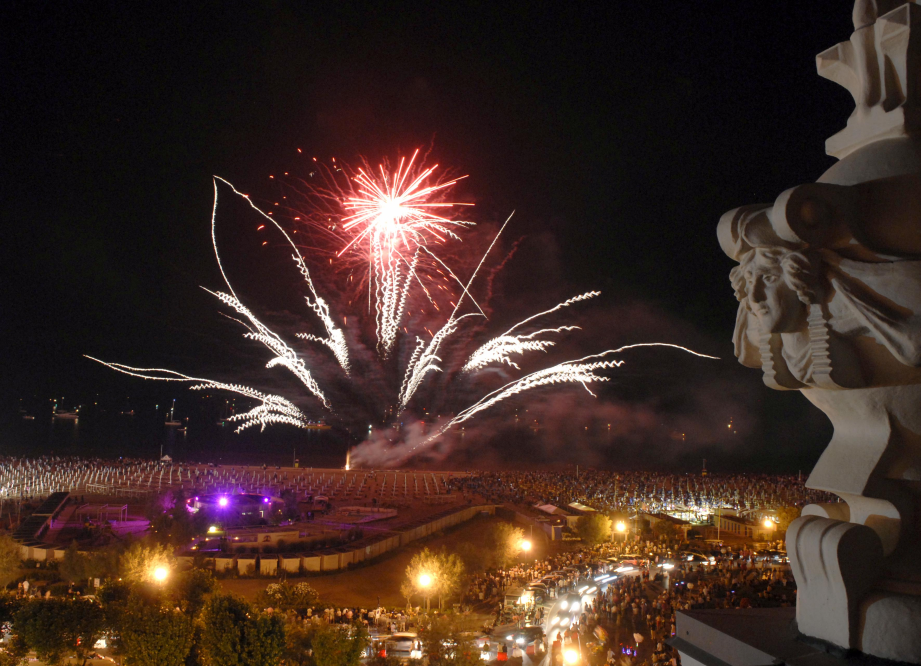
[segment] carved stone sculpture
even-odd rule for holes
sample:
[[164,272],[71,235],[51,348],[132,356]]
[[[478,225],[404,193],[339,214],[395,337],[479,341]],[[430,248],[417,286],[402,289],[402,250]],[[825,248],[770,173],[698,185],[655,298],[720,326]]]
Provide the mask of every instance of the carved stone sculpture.
[[771,204],[747,206],[725,213],[717,231],[723,250],[738,263],[730,278],[740,303],[734,337],[736,355],[745,366],[762,368],[766,385],[779,390],[799,390],[829,417],[836,431],[806,485],[838,494],[842,503],[808,506],[787,532],[787,545],[798,586],[797,619],[799,632],[827,644],[909,663],[921,663],[921,137],[921,7],[915,2],[857,0],[853,13],[855,29],[851,39],[817,56],[819,73],[849,88],[857,105],[845,129],[827,140],[827,152],[842,159],[816,182],[788,189]]

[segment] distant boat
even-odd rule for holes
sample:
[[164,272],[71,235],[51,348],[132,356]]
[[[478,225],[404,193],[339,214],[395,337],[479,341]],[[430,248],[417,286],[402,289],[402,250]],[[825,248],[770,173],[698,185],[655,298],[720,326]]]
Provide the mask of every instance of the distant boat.
[[77,412],[59,411],[55,411],[52,417],[56,419],[67,420],[77,420],[78,416]]
[[130,410],[121,412],[122,415],[134,416],[135,415],[135,411],[132,409]]
[[172,406],[169,413],[169,417],[165,424],[166,426],[173,427],[177,427],[181,425],[180,421],[175,420],[174,416],[175,404],[175,399],[173,399]]
[[333,426],[328,425],[323,421],[319,421],[315,422],[308,422],[305,427],[309,429],[331,429]]

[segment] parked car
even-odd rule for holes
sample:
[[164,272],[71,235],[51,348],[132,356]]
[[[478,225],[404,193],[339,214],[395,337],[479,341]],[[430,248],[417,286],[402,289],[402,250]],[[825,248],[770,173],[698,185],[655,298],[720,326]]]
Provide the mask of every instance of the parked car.
[[765,561],[773,563],[783,563],[790,562],[786,552],[772,549],[765,549],[767,550],[762,550],[755,553],[755,559],[758,561]]
[[402,632],[391,635],[385,642],[386,656],[407,659],[420,659],[422,655],[420,640],[415,632]]
[[707,556],[703,554],[695,552],[687,552],[679,555],[679,561],[683,561],[695,564],[704,564],[709,565],[715,563],[715,557],[711,556]]

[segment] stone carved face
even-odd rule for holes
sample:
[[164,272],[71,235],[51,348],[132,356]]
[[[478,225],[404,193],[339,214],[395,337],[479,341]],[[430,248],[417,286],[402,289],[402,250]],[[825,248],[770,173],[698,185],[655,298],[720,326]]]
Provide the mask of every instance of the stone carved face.
[[778,248],[755,248],[746,254],[738,267],[734,269],[731,276],[737,297],[743,305],[748,307],[757,320],[761,331],[767,333],[788,333],[804,330],[806,323],[808,305],[816,300],[811,261],[801,253]]

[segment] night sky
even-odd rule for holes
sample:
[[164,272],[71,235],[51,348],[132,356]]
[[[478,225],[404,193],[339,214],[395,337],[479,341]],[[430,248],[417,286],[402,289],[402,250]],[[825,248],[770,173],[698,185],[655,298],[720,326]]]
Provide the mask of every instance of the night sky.
[[[86,353],[131,364],[218,373],[240,331],[230,331],[212,298],[198,287],[222,287],[211,249],[212,174],[222,175],[263,202],[276,196],[268,174],[309,171],[309,157],[372,160],[431,146],[431,160],[467,175],[461,193],[476,203],[476,215],[493,222],[516,210],[511,236],[525,238],[534,265],[510,269],[530,283],[509,294],[533,297],[542,278],[554,296],[596,287],[605,293],[594,314],[599,344],[662,340],[684,343],[724,359],[706,367],[645,356],[651,380],[709,396],[692,409],[719,411],[719,391],[737,402],[739,414],[700,415],[695,442],[669,441],[668,465],[697,467],[703,455],[726,469],[808,470],[831,435],[827,420],[796,393],[776,393],[762,386],[760,371],[741,368],[733,358],[731,340],[737,306],[727,277],[733,263],[721,253],[714,233],[720,214],[739,205],[772,201],[788,187],[814,180],[835,161],[824,154],[824,140],[843,127],[853,105],[846,91],[816,75],[814,56],[850,35],[850,8],[846,2],[721,2],[495,3],[123,3],[6,3],[4,8],[3,199],[2,396],[4,414],[13,414],[20,400],[67,396],[76,402],[134,390],[135,384],[81,358]],[[663,461],[616,446],[588,463],[653,467]],[[744,422],[745,443],[727,445],[700,423],[721,423],[729,416]],[[519,460],[520,443],[499,441],[478,448],[483,461]],[[649,404],[649,395],[630,395],[629,381],[643,385],[643,367],[633,363],[617,398],[622,404]],[[539,463],[561,463],[561,448],[543,446]],[[667,400],[655,408],[655,418],[670,411]]]

